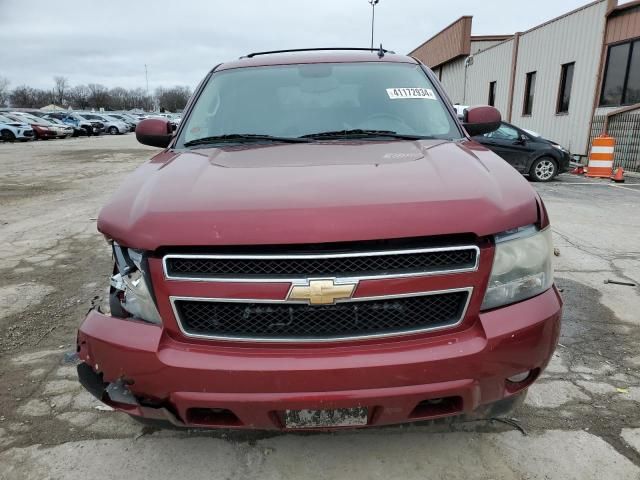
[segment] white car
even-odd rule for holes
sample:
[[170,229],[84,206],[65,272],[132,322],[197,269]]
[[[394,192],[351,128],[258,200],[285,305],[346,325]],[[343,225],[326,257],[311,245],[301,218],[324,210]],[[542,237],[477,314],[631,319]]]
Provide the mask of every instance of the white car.
[[129,125],[122,121],[113,117],[110,117],[107,115],[92,113],[82,112],[76,112],[78,115],[87,120],[97,120],[103,123],[106,132],[112,135],[123,134],[128,133],[130,129]]
[[464,117],[464,111],[470,107],[457,104],[453,105],[453,106],[459,119],[462,120]]
[[12,142],[16,140],[21,141],[27,141],[35,139],[32,127],[29,124],[17,122],[0,114],[0,140],[7,142]]

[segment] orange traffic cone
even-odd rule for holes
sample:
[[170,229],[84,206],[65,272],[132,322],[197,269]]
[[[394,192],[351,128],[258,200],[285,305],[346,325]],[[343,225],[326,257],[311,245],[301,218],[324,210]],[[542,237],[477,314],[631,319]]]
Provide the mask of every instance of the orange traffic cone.
[[618,167],[620,168],[617,168],[615,173],[611,178],[614,182],[619,183],[623,183],[625,182],[624,175],[624,170],[622,167]]

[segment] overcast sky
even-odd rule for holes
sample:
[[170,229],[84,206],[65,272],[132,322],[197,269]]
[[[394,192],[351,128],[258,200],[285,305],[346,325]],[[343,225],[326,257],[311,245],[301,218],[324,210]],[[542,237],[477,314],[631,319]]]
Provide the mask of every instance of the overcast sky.
[[[370,41],[371,8],[367,0],[95,0],[0,0],[0,76],[8,77],[12,87],[23,84],[44,88],[51,88],[53,75],[67,76],[72,85],[83,83],[101,83],[107,86],[145,87],[145,64],[148,65],[150,90],[158,86],[188,85],[193,88],[213,65],[252,51],[289,48],[328,46],[368,46]],[[462,15],[473,15],[473,34],[503,34],[522,31],[584,4],[586,0],[466,0],[381,0],[376,9],[376,42],[399,53],[406,53]]]

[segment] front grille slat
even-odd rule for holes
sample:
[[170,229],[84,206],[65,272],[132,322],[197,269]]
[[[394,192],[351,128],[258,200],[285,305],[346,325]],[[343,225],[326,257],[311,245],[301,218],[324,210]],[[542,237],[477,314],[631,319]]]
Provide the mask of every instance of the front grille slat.
[[444,249],[408,251],[387,254],[378,252],[364,255],[344,256],[320,256],[316,257],[308,255],[275,256],[271,258],[260,257],[220,256],[186,256],[170,255],[164,259],[167,278],[184,279],[190,278],[197,279],[219,278],[256,279],[302,278],[327,276],[336,277],[353,277],[436,273],[447,271],[466,271],[476,268],[478,250],[474,247],[456,249]]
[[469,290],[461,290],[407,297],[345,302],[323,306],[300,304],[209,301],[185,299],[175,299],[173,304],[185,334],[218,338],[228,338],[254,340],[258,339],[278,341],[282,339],[299,340],[325,340],[389,335],[447,327],[457,324],[462,318],[470,294]]

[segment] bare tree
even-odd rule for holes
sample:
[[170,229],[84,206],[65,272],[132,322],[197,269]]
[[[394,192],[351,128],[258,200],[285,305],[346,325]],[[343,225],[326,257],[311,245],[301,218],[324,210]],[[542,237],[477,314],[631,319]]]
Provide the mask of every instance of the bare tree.
[[53,76],[55,85],[53,91],[55,103],[60,106],[63,106],[65,102],[65,94],[69,87],[68,78],[61,76]]
[[[65,77],[54,77],[55,85],[52,90],[37,89],[26,85],[21,85],[10,91],[6,87],[9,82],[0,77],[0,106],[9,100],[13,107],[22,108],[39,108],[54,102],[62,107],[70,106],[83,110],[90,108],[104,108],[108,110],[119,110],[142,109],[150,112],[156,104],[169,111],[175,112],[183,109],[191,95],[191,88],[184,86],[177,86],[170,88],[159,87],[153,96],[148,95],[144,88],[127,89],[118,87],[109,89],[105,86],[100,84],[78,85],[72,87]],[[5,97],[3,101],[3,90]]]
[[94,108],[99,108],[108,107],[109,98],[109,94],[107,88],[103,85],[94,83],[88,85],[89,93],[88,101],[90,106]]
[[0,107],[6,106],[9,99],[9,81],[8,79],[4,77],[0,77]]
[[89,88],[85,85],[77,85],[69,90],[68,95],[68,99],[69,103],[72,107],[77,108],[83,110],[89,107],[89,100],[90,92]]
[[10,95],[10,101],[12,106],[19,108],[30,107],[33,102],[33,89],[25,85],[21,85],[13,89]]
[[118,110],[125,110],[131,108],[129,104],[130,97],[129,92],[125,89],[121,87],[116,87],[109,90],[109,95],[110,99],[107,106],[111,109]]
[[165,109],[174,112],[184,109],[185,106],[191,95],[191,91],[189,87],[180,86],[177,86],[167,89],[160,87],[156,89],[155,94],[157,102],[161,109]]

